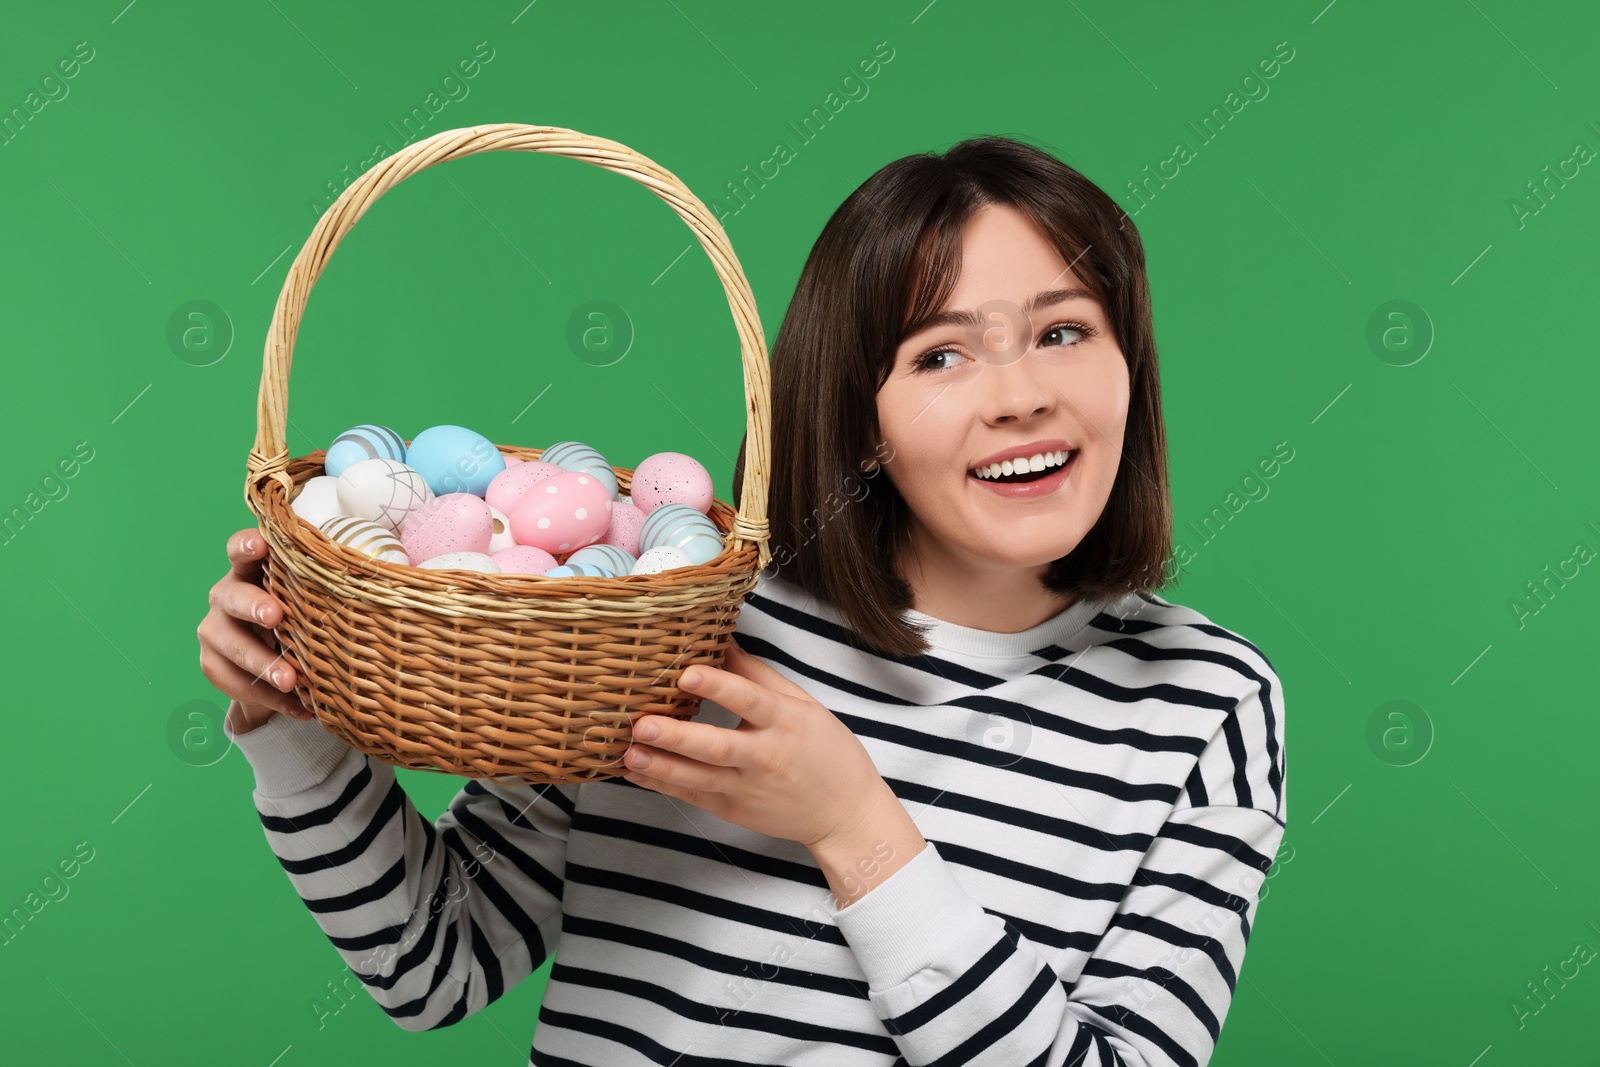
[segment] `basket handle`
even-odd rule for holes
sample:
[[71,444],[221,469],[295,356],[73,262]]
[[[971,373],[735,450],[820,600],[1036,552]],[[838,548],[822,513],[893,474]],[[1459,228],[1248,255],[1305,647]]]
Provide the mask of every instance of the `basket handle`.
[[568,157],[621,173],[645,186],[673,208],[699,239],[723,285],[740,340],[747,419],[745,469],[741,498],[732,531],[735,552],[746,542],[757,544],[760,570],[770,562],[767,498],[770,451],[770,382],[767,350],[752,291],[722,226],[701,201],[673,174],[624,144],[561,127],[500,123],[446,130],[407,146],[373,166],[352,184],[324,212],[289,269],[275,307],[266,340],[258,402],[256,439],[247,461],[246,490],[271,478],[293,492],[285,432],[288,384],[294,344],[309,294],[341,239],[380,196],[405,179],[439,163],[491,151],[532,151]]

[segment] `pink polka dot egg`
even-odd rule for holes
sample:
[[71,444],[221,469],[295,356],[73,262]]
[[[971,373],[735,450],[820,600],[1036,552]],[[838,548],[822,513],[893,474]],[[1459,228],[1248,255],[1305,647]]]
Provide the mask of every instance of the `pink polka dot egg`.
[[540,461],[529,461],[510,466],[493,477],[485,491],[484,498],[489,505],[508,515],[527,489],[540,482],[563,472],[563,468]]
[[713,481],[707,469],[691,456],[676,452],[658,452],[647,457],[638,465],[632,477],[630,490],[631,502],[646,514],[663,503],[681,503],[707,514],[713,500]]
[[536,483],[525,491],[508,513],[513,537],[518,544],[539,548],[551,553],[565,553],[599,541],[606,533],[610,525],[612,501],[610,490],[596,478],[584,472],[565,471]]

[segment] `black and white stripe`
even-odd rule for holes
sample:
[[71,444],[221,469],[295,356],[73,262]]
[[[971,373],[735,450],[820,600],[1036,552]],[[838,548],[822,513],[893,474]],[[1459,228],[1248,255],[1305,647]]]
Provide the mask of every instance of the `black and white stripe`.
[[[1203,1064],[1209,1059],[1237,983],[1262,884],[1276,854],[1286,820],[1282,689],[1257,647],[1188,608],[1132,593],[1015,635],[989,635],[983,655],[953,639],[915,657],[885,658],[863,651],[830,610],[781,580],[765,578],[749,596],[737,624],[740,645],[800,684],[853,730],[930,845],[844,912],[834,912],[826,880],[802,845],[758,834],[621,779],[580,786],[520,787],[469,781],[433,824],[419,815],[387,766],[346,748],[316,725],[278,718],[236,740],[257,771],[256,802],[268,841],[319,926],[396,1025],[419,1032],[462,1021],[554,958],[534,1029],[532,1065],[910,1064]],[[333,772],[310,786],[282,775],[288,750],[326,754]],[[733,727],[734,715],[706,701],[699,720]],[[983,743],[994,723],[1010,747]]]

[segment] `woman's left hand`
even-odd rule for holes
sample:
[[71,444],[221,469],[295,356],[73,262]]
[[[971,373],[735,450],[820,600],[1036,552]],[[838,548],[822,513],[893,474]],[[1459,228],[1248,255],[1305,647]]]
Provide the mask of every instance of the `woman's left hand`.
[[725,707],[742,721],[733,729],[659,715],[644,715],[633,723],[633,742],[624,758],[628,780],[695,805],[727,821],[768,836],[797,841],[812,849],[843,839],[887,799],[900,806],[857,737],[832,712],[770,666],[730,642],[723,669],[697,665],[685,671],[679,687]]

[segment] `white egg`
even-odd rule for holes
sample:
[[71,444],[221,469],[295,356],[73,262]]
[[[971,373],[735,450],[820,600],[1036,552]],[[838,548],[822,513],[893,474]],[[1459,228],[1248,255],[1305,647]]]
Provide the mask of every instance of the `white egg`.
[[419,568],[442,570],[452,569],[477,571],[483,573],[502,573],[499,566],[488,554],[472,552],[453,552],[439,555],[417,564]]
[[337,515],[320,524],[319,529],[331,539],[367,556],[389,563],[408,564],[410,559],[404,548],[390,530],[370,520],[344,515]]
[[402,462],[382,457],[359,461],[347,467],[337,478],[337,496],[341,511],[346,514],[374,521],[392,531],[399,531],[408,516],[433,499],[433,494],[422,474]]
[[647,550],[638,557],[630,573],[635,574],[656,574],[669,569],[693,565],[693,560],[683,550],[673,546],[661,546]]
[[303,520],[314,527],[320,527],[325,521],[342,513],[337,496],[337,478],[325,475],[311,478],[301,486],[298,493],[291,502],[291,509]]
[[501,550],[513,547],[517,544],[512,536],[510,522],[506,514],[489,504],[492,523],[492,531],[488,551],[491,555]]

